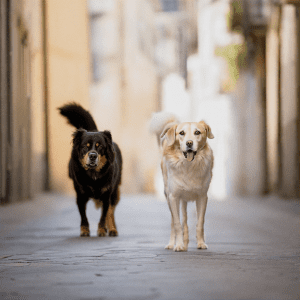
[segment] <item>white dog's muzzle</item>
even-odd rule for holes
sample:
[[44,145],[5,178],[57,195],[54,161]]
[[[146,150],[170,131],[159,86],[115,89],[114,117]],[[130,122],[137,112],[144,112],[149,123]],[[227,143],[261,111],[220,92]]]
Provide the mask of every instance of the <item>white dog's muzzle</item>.
[[185,157],[188,161],[193,161],[195,156],[197,153],[197,151],[189,150],[185,151],[183,153]]

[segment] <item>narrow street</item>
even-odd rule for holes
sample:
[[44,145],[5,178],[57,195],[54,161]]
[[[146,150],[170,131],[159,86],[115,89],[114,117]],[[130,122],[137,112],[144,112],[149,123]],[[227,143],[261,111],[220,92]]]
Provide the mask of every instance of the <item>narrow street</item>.
[[167,204],[150,195],[123,196],[116,212],[116,220],[119,232],[119,237],[96,238],[96,231],[99,215],[91,201],[88,206],[88,215],[92,237],[79,238],[79,226],[80,220],[74,197],[55,194],[43,194],[33,201],[1,207],[0,214],[1,247],[0,252],[0,299],[126,299],[130,300],[157,299],[213,299],[217,300],[226,299],[299,299],[299,203],[270,198],[248,199],[232,199],[222,202],[211,200],[208,205],[206,220],[206,238],[208,250],[197,250],[195,235],[195,217],[194,202],[189,204],[189,219],[190,241],[188,252],[178,253],[163,249],[169,240],[170,222],[170,215]]

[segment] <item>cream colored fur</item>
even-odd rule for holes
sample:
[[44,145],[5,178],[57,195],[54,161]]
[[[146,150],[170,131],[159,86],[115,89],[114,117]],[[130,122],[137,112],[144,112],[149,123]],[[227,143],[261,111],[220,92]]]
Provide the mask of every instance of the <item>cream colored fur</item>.
[[[191,122],[179,123],[177,117],[168,113],[161,112],[153,115],[150,124],[150,131],[156,134],[162,155],[161,160],[161,167],[163,176],[165,193],[171,214],[171,234],[169,243],[165,249],[174,249],[174,251],[187,251],[188,247],[189,239],[187,220],[187,202],[192,201],[196,201],[197,217],[196,236],[198,249],[207,249],[204,239],[204,222],[207,203],[207,193],[211,181],[214,158],[212,150],[207,142],[207,138],[214,138],[210,128],[204,121],[198,122]],[[180,202],[182,207],[182,212],[183,218],[181,227],[180,220]]]

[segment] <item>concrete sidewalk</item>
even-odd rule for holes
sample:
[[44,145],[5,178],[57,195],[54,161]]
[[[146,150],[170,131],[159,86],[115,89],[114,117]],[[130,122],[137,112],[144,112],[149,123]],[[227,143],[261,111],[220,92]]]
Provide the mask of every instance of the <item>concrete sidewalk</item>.
[[79,228],[80,220],[74,197],[49,194],[45,194],[30,202],[0,207],[0,231],[1,235],[0,262],[0,299],[126,299],[130,300],[157,299],[219,299],[299,299],[299,205],[295,202],[267,198],[253,199],[233,199],[223,202],[209,201],[206,218],[206,234],[207,250],[196,250],[195,228],[196,222],[194,203],[189,204],[189,214],[190,243],[188,252],[177,253],[163,248],[168,243],[170,228],[170,215],[166,203],[158,201],[154,196],[143,195],[133,196],[122,196],[121,201],[116,211],[116,221],[119,232],[119,237],[95,237],[99,215],[91,201],[88,206],[88,215],[92,237],[86,238],[79,238]]

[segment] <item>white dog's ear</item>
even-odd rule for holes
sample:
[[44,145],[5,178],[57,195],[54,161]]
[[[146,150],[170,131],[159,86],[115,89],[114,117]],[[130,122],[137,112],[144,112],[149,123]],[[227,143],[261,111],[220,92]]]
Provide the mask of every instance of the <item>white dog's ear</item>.
[[170,146],[174,144],[175,143],[176,135],[176,131],[177,125],[174,125],[170,127],[168,126],[165,127],[160,137],[161,137],[161,140],[164,136],[167,140],[167,145]]
[[203,126],[204,126],[205,130],[206,130],[207,136],[209,139],[213,139],[214,138],[214,134],[213,136],[210,126],[205,123],[204,121],[200,121],[199,124]]

